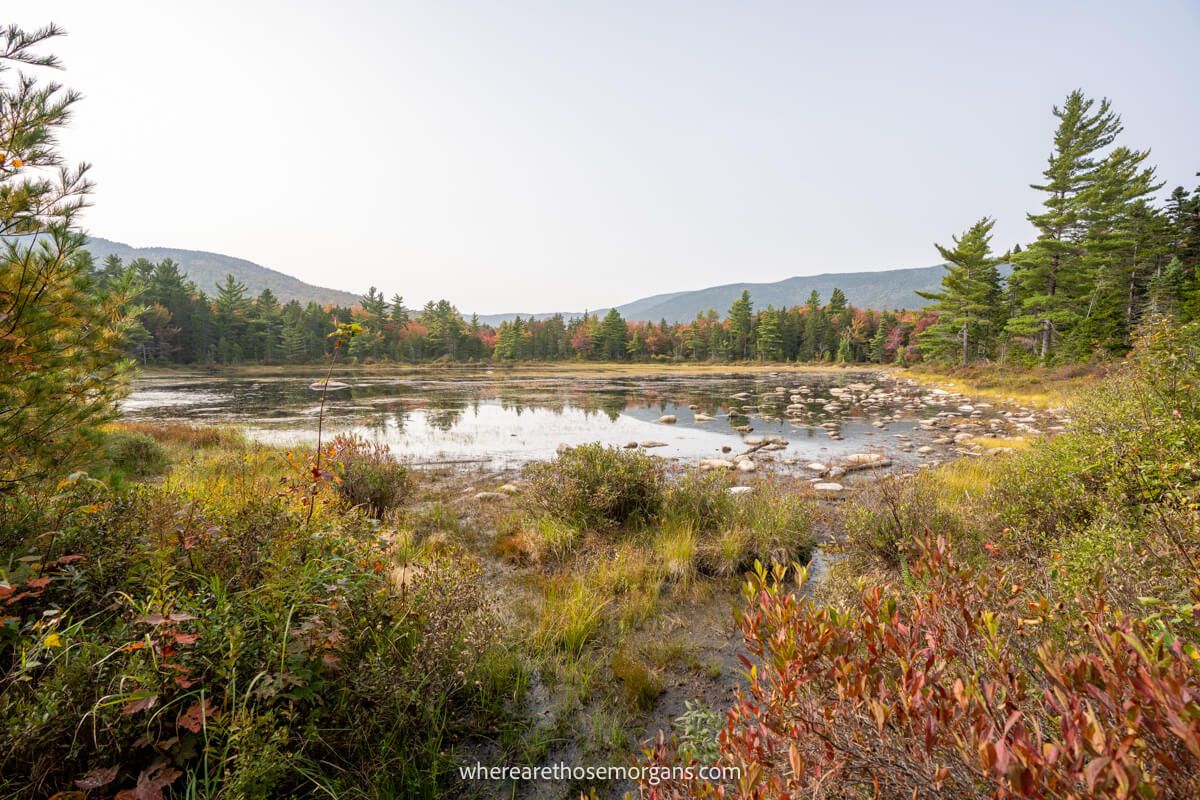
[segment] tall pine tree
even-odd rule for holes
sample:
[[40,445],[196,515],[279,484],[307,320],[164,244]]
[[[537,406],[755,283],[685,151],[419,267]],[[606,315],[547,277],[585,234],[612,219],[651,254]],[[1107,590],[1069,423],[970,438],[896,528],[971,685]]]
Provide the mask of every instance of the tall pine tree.
[[972,225],[961,237],[955,235],[952,248],[934,244],[946,264],[940,292],[916,292],[922,297],[936,302],[928,309],[938,313],[938,320],[919,336],[921,351],[933,360],[957,360],[964,366],[976,357],[990,356],[1001,321],[1001,282],[996,260],[992,257],[990,244],[994,220],[984,217]]

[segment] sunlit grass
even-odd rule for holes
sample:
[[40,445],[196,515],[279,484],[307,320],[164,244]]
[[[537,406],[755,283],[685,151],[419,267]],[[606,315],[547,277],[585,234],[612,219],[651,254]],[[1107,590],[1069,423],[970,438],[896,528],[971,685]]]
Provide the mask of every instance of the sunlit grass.
[[985,449],[994,449],[1005,448],[1013,450],[1026,450],[1030,445],[1030,438],[1023,436],[1017,436],[1013,437],[978,437],[971,439],[968,443],[972,445],[976,445]]
[[556,649],[573,656],[578,656],[587,644],[599,634],[603,621],[603,611],[611,602],[592,587],[590,582],[580,577],[575,577],[552,583],[547,588],[543,607],[535,637],[542,648],[547,650]]
[[1095,384],[1100,375],[1088,371],[1070,370],[1008,370],[1000,368],[975,368],[964,371],[940,371],[930,367],[921,366],[900,371],[901,375],[923,384],[942,388],[978,399],[1004,404],[1015,404],[1040,409],[1064,407],[1083,390]]

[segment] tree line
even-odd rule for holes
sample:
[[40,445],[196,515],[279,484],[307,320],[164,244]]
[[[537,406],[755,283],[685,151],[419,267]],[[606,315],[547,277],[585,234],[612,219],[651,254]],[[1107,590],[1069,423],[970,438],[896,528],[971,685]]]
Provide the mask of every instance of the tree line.
[[714,308],[688,322],[628,322],[614,309],[605,314],[506,321],[495,327],[466,318],[446,299],[409,310],[399,294],[388,298],[373,286],[354,308],[280,302],[268,288],[253,297],[230,275],[212,297],[197,288],[172,260],[123,262],[113,255],[91,270],[100,293],[136,297],[138,326],[131,345],[138,360],[147,363],[302,363],[325,358],[332,349],[327,335],[338,323],[357,322],[362,332],[350,343],[348,356],[358,361],[517,360],[825,361],[838,363],[995,360],[1019,364],[1076,362],[1122,354],[1131,346],[1135,329],[1147,315],[1172,315],[1183,321],[1200,317],[1200,189],[1176,188],[1161,205],[1154,198],[1163,185],[1148,162],[1149,152],[1117,143],[1123,126],[1108,100],[1096,101],[1075,90],[1052,112],[1058,121],[1048,164],[1035,188],[1044,195],[1041,209],[1027,215],[1038,234],[1033,242],[997,255],[991,248],[994,219],[985,216],[946,245],[935,245],[947,268],[939,291],[917,293],[932,303],[922,310],[871,310],[852,307],[837,288],[824,302],[815,292],[799,307],[757,309],[746,292],[721,316]]
[[728,360],[878,362],[919,359],[915,338],[937,320],[932,314],[918,311],[877,311],[852,307],[838,288],[824,304],[815,290],[802,307],[755,309],[748,291],[735,301],[724,317],[713,309],[686,323],[626,321],[615,308],[602,315],[586,313],[578,317],[518,318],[493,326],[481,324],[475,315],[466,320],[448,300],[433,301],[418,309],[408,309],[399,295],[389,300],[373,286],[354,308],[279,301],[268,288],[252,298],[242,283],[228,275],[213,297],[196,287],[170,258],[157,263],[139,258],[126,264],[113,254],[93,273],[100,294],[136,297],[138,326],[130,337],[131,351],[140,363],[173,364],[306,363],[329,356],[334,345],[327,335],[341,322],[358,322],[359,332],[349,343],[347,355],[361,363],[387,361],[567,360],[576,359],[605,361],[654,360],[724,361]]

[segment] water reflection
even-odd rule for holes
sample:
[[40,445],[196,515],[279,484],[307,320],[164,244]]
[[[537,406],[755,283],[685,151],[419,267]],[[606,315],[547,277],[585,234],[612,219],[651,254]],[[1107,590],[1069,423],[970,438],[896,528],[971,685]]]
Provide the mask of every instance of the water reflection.
[[[879,373],[860,372],[693,376],[654,378],[497,376],[465,371],[451,375],[438,373],[366,376],[350,372],[335,377],[350,386],[328,392],[326,429],[352,431],[389,444],[396,453],[421,461],[486,459],[507,465],[552,456],[557,446],[597,440],[609,444],[663,442],[660,455],[695,458],[744,449],[746,433],[779,437],[789,444],[780,457],[802,463],[857,450],[912,450],[910,443],[924,435],[919,422],[942,411],[920,390]],[[126,417],[239,425],[262,440],[292,443],[314,439],[320,397],[310,386],[317,375],[215,375],[175,373],[139,379],[123,407]],[[675,425],[657,422],[663,415],[674,415]]]

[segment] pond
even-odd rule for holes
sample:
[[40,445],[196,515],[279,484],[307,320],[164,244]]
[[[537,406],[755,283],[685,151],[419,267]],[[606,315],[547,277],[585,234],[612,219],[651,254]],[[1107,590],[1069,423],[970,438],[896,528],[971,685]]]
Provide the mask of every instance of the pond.
[[[502,469],[553,456],[560,446],[596,441],[615,446],[638,444],[661,456],[690,461],[741,452],[767,438],[770,452],[761,454],[779,466],[802,466],[811,461],[828,461],[856,452],[875,452],[901,463],[915,463],[946,450],[949,443],[935,425],[951,417],[983,432],[1000,429],[1004,413],[985,404],[965,405],[965,397],[923,388],[885,372],[840,370],[640,375],[595,373],[545,374],[483,369],[368,373],[347,370],[335,373],[326,399],[325,432],[354,432],[389,445],[394,453],[417,463],[487,463]],[[237,426],[259,441],[290,445],[315,442],[323,373],[311,372],[160,373],[139,377],[122,407],[125,418]]]

